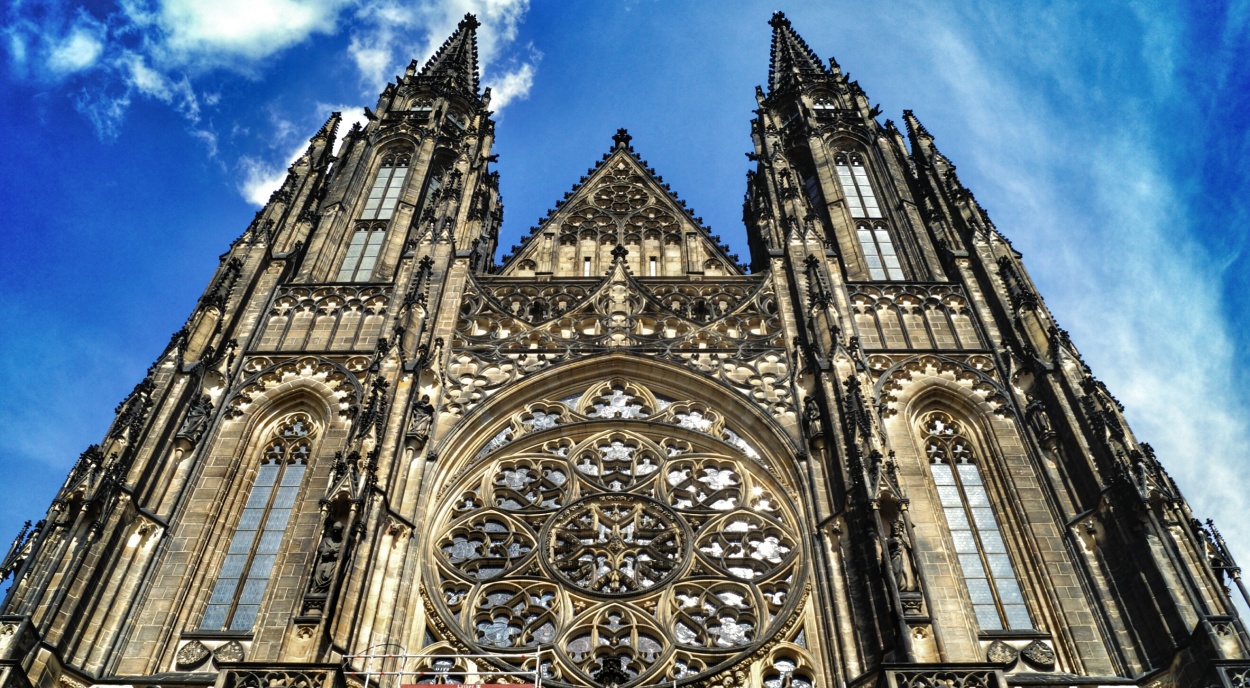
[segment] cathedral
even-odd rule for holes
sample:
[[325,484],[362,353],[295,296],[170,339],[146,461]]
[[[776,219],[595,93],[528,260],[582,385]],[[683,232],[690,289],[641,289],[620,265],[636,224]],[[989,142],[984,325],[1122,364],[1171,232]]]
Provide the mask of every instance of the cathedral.
[[0,606],[0,688],[417,688],[428,683],[571,687],[980,688],[1031,686],[1248,687],[1250,639],[1232,602],[1241,574],[1214,525],[1198,520],[1149,446],[1136,440],[1115,400],[1049,313],[1021,261],[914,114],[887,121],[833,59],[823,63],[782,13],[775,14],[766,86],[757,88],[743,215],[751,256],[741,263],[648,164],[626,130],[604,130],[604,153],[515,248],[496,262],[502,206],[494,163],[490,92],[479,85],[475,18],[469,14],[434,55],[387,85],[365,123],[342,133],[333,113],[245,232],[230,245],[189,318],[125,400],[105,437],[82,453],[43,519],[14,542],[0,568],[11,584]]

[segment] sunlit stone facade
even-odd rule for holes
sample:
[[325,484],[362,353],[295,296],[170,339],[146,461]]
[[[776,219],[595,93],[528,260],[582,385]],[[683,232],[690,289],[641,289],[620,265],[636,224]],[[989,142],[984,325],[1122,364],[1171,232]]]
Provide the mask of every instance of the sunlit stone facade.
[[14,582],[0,609],[0,683],[7,686],[218,686],[222,688],[335,688],[443,683],[542,683],[559,686],[1000,688],[1009,685],[1247,686],[1250,643],[1229,598],[1240,576],[1214,528],[1202,525],[1043,304],[1017,255],[910,111],[900,132],[832,62],[822,63],[781,14],[775,15],[767,89],[760,88],[743,216],[752,256],[742,265],[644,162],[625,129],[617,131],[603,157],[500,264],[494,259],[502,209],[492,163],[489,94],[478,87],[475,20],[468,16],[435,56],[385,88],[366,126],[340,133],[333,115],[247,230],[230,247],[191,316],[128,399],[104,439],[84,452],[41,524],[18,539],[3,566]]

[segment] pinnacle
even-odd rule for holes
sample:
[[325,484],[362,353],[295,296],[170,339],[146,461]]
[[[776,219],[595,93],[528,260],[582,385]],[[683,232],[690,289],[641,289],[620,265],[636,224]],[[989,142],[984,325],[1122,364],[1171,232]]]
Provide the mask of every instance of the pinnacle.
[[776,12],[768,22],[773,28],[769,74],[769,92],[773,93],[797,86],[797,81],[805,77],[824,76],[828,74],[817,55],[794,30],[790,22],[782,12]]
[[479,95],[479,77],[476,30],[481,24],[471,12],[460,21],[455,32],[443,43],[420,71],[419,77],[433,80],[453,89],[470,92],[475,98]]
[[630,148],[630,144],[632,137],[625,128],[619,128],[616,133],[612,138],[614,142],[614,149],[625,148]]
[[904,110],[904,118],[909,131],[909,135],[914,138],[923,137],[933,140],[932,136],[914,114],[913,110]]

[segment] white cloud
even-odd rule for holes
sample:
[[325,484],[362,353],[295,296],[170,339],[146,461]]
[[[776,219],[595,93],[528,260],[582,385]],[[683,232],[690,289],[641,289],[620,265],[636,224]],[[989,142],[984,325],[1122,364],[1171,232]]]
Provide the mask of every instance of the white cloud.
[[307,145],[300,145],[288,156],[284,165],[277,165],[249,156],[242,157],[237,164],[244,177],[239,189],[241,194],[251,203],[258,206],[264,206],[272,193],[280,187],[287,174],[287,168],[305,152]]
[[163,0],[155,12],[131,5],[132,17],[138,23],[155,23],[162,29],[165,38],[158,53],[175,63],[200,68],[222,66],[245,66],[299,43],[315,33],[332,33],[336,27],[336,18],[347,0],[212,0]]
[[79,24],[73,28],[67,36],[50,50],[47,61],[47,67],[53,72],[59,74],[68,74],[82,71],[91,67],[96,63],[103,51],[104,47],[99,31],[86,24]]
[[526,62],[515,70],[494,77],[493,81],[488,84],[492,90],[491,107],[496,111],[501,110],[514,100],[525,100],[532,86],[535,69],[534,64]]
[[532,84],[538,54],[532,50],[528,62],[497,75],[490,68],[515,41],[522,21],[529,8],[529,0],[457,0],[404,2],[389,0],[362,7],[356,15],[360,25],[353,34],[349,52],[369,94],[374,92],[395,75],[399,74],[412,58],[423,65],[456,29],[466,13],[473,13],[482,24],[477,30],[479,67],[486,83],[494,85],[492,106],[497,112],[510,101],[524,99]]
[[[1250,504],[1243,490],[1244,448],[1250,441],[1246,400],[1227,371],[1236,369],[1233,327],[1222,313],[1219,261],[1203,251],[1190,225],[1183,180],[1173,179],[1149,131],[1154,101],[1177,98],[1173,60],[1179,35],[1164,28],[1146,26],[1143,50],[1162,56],[1149,75],[1149,103],[1130,92],[1111,91],[1097,97],[1114,103],[1114,121],[1102,115],[1104,103],[1090,103],[1089,87],[1075,88],[1071,65],[1053,56],[1080,54],[1062,41],[1084,39],[1046,30],[1047,41],[1015,39],[1021,32],[1056,23],[1044,16],[1005,21],[974,9],[956,18],[927,7],[913,19],[925,29],[908,35],[927,37],[926,57],[941,66],[929,100],[949,102],[950,128],[964,131],[972,156],[958,155],[962,177],[988,205],[999,228],[1016,242],[1061,325],[1068,329],[1093,370],[1123,402],[1138,440],[1152,444],[1200,517],[1214,516],[1236,551],[1250,552],[1250,527],[1241,516]],[[990,66],[1004,61],[988,52],[1008,44],[1033,71],[1016,75]],[[1057,95],[1048,102],[1038,84],[1058,85]],[[920,113],[942,146],[942,132]]]

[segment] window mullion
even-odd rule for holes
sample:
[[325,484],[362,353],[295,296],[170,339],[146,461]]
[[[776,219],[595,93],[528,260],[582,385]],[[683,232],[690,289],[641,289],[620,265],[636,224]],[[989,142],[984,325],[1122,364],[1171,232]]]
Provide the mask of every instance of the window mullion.
[[998,591],[998,586],[988,558],[987,552],[980,528],[975,518],[963,479],[956,467],[961,464],[955,463],[952,467],[952,471],[961,496],[961,502],[972,533],[985,578],[989,586],[1002,629],[1009,629],[1010,625],[1005,613],[1002,601]]
[[269,488],[269,493],[252,543],[246,560],[237,583],[232,601],[225,620],[224,627],[228,630],[232,624],[253,565],[257,550],[263,537],[272,508],[273,503],[285,473],[287,449],[286,442],[283,442],[283,450],[282,457],[277,459],[278,469]]

